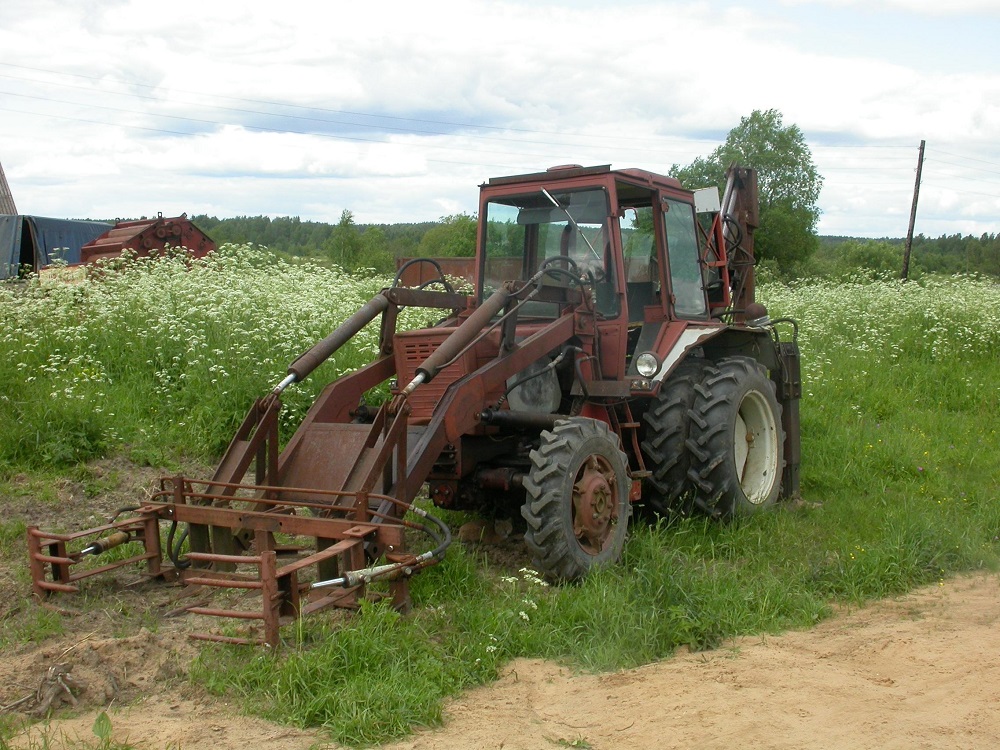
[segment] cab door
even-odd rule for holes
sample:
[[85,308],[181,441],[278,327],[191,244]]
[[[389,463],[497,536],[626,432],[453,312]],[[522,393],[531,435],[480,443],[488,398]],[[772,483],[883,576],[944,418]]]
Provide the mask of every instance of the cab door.
[[699,246],[694,205],[664,194],[660,197],[660,212],[666,237],[668,297],[672,318],[705,320],[709,317],[709,310]]

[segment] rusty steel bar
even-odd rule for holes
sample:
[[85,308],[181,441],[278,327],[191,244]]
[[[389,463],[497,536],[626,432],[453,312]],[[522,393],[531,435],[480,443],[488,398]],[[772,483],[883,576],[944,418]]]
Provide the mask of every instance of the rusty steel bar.
[[245,580],[229,578],[218,578],[202,576],[194,576],[192,577],[183,577],[183,582],[188,585],[195,585],[224,588],[261,589],[263,584],[258,580]]
[[283,597],[277,583],[276,572],[276,553],[272,550],[261,553],[260,572],[260,577],[262,585],[262,597],[264,632],[264,640],[273,648],[278,646],[280,641],[280,610]]
[[[380,474],[388,465],[394,451],[399,445],[401,435],[405,436],[407,428],[407,418],[406,410],[402,410],[395,415],[391,423],[386,418],[386,410],[384,406],[380,411],[383,442],[374,460],[369,474],[364,480],[361,485],[360,491],[369,494],[374,487]],[[402,449],[405,453],[405,442]],[[380,424],[377,419],[376,424]]]
[[254,612],[239,610],[224,609],[204,607],[188,607],[185,611],[195,614],[218,617],[226,617],[235,619],[258,620],[264,620],[265,616],[263,612]]
[[135,563],[146,561],[152,558],[152,552],[145,553],[102,566],[71,574],[68,579],[72,581],[77,581]]
[[36,558],[41,554],[40,533],[38,528],[33,526],[27,528],[27,544],[29,555],[29,570],[32,578],[34,594],[40,598],[45,596],[47,590],[41,585],[45,580],[45,567],[43,563]]
[[86,537],[100,534],[106,531],[121,529],[134,524],[138,525],[143,521],[142,516],[151,511],[149,507],[144,505],[136,511],[138,515],[136,517],[105,524],[77,532],[65,533],[45,532],[34,526],[27,528],[28,536],[33,536],[41,540],[64,542],[69,542]]
[[147,572],[152,577],[162,576],[162,551],[159,530],[159,515],[146,514],[143,521],[142,540],[148,555]]
[[430,291],[398,287],[390,287],[385,293],[392,303],[398,306],[435,308],[442,309],[464,309],[468,307],[470,298],[462,294],[434,291]]
[[[250,528],[256,525],[255,520],[269,523],[267,530],[305,536],[325,536],[329,538],[338,538],[356,530],[360,536],[389,533],[388,525],[376,523],[360,523],[351,519],[315,517],[282,514],[276,515],[238,509],[188,505],[176,507],[178,512],[170,514],[171,519],[191,524],[212,525],[230,529]],[[196,561],[214,561],[224,563],[240,563],[257,562],[249,556],[216,553],[197,550],[188,553],[187,557]],[[326,506],[325,510],[331,510],[331,506]]]
[[34,557],[41,562],[45,563],[56,564],[71,565],[76,563],[79,561],[69,557],[56,556],[43,554],[39,554]]
[[278,577],[288,575],[310,565],[319,563],[324,560],[344,553],[362,543],[357,539],[347,539],[341,541],[322,550],[288,564],[281,566],[277,571]]
[[[67,593],[79,593],[79,587],[72,585],[53,582],[42,580],[36,580],[33,584],[35,588],[35,593],[43,593],[46,591],[55,591]],[[42,590],[42,592],[38,592],[38,588]]]
[[197,640],[234,645],[247,645],[258,646],[264,643],[259,639],[252,639],[217,635],[205,633],[191,633],[187,636],[193,640]]
[[[161,482],[168,482],[171,486],[154,493],[152,501],[146,508],[153,512],[161,512],[163,505],[185,505],[185,497],[203,500],[240,500],[262,505],[296,507],[317,509],[330,508],[328,504],[286,499],[272,500],[265,497],[242,497],[231,494],[215,494],[207,492],[198,492],[193,489],[174,491],[179,483],[191,486],[198,484],[208,487],[247,491],[255,493],[265,493],[273,490],[280,493],[307,494],[332,497],[352,497],[356,492],[349,490],[333,490],[311,487],[246,484],[209,480],[190,480],[184,477],[161,477]],[[373,498],[393,500],[389,496],[372,493]],[[78,535],[86,535],[96,530],[91,530]],[[156,500],[167,496],[170,500]]]
[[244,564],[259,564],[261,558],[258,556],[230,555],[211,553],[190,552],[186,555],[191,559],[201,561]]

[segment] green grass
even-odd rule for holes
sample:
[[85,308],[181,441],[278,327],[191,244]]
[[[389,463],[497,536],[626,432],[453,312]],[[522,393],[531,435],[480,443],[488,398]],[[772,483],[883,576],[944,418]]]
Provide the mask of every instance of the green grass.
[[[290,642],[276,655],[218,646],[208,648],[192,669],[193,680],[263,716],[298,726],[323,726],[338,741],[358,745],[382,742],[440,722],[444,697],[493,679],[504,664],[516,657],[552,658],[581,669],[617,669],[666,658],[678,647],[714,648],[737,636],[810,627],[840,603],[859,604],[974,569],[996,568],[1000,546],[1000,450],[995,352],[1000,350],[1000,287],[977,278],[926,279],[918,283],[887,282],[767,284],[760,289],[773,317],[790,315],[800,320],[805,394],[802,401],[802,502],[747,521],[718,525],[694,518],[656,527],[634,526],[622,561],[571,587],[546,587],[529,571],[501,570],[456,544],[443,563],[420,574],[411,584],[416,612],[405,618],[374,604],[337,626],[312,616],[284,633]],[[185,451],[216,455],[250,402],[280,378],[288,361],[374,293],[382,281],[347,279],[320,268],[288,267],[235,248],[217,262],[185,272],[144,267],[122,282],[107,278],[101,288],[70,291],[39,289],[0,300],[0,341],[8,347],[0,375],[44,382],[0,403],[0,430],[14,429],[18,444],[0,449],[3,473],[68,471],[88,456],[121,449],[154,463]],[[362,338],[359,349],[330,365],[317,383],[368,358],[373,341]],[[315,393],[304,387],[290,401],[289,418],[300,417]],[[17,527],[0,528],[0,546],[13,550]],[[86,322],[103,311],[102,326]]]

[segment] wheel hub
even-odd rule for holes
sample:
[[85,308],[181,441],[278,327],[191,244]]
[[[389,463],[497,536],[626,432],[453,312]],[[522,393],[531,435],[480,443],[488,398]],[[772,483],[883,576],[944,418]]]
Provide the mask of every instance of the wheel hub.
[[737,474],[744,495],[751,504],[761,503],[769,496],[774,483],[778,481],[780,470],[779,462],[778,427],[763,395],[757,391],[751,391],[743,398],[736,415],[733,438],[734,456]]
[[573,487],[573,500],[572,504],[574,533],[581,547],[590,554],[599,554],[611,538],[614,527],[617,521],[617,490],[615,473],[610,463],[603,456],[591,455],[582,464]]

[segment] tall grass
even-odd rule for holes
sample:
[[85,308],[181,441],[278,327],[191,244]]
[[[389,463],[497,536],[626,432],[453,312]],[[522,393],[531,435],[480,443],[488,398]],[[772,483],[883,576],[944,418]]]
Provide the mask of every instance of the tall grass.
[[[286,366],[300,353],[327,334],[390,281],[386,278],[305,263],[293,266],[250,246],[225,246],[204,259],[192,260],[179,254],[117,262],[116,269],[71,283],[47,276],[0,288],[0,381],[9,384],[0,398],[0,466],[66,466],[129,445],[135,457],[156,464],[185,453],[209,459],[222,452],[249,406],[284,377]],[[310,380],[286,393],[282,426],[286,434],[298,423],[314,399],[321,384],[370,360],[376,351],[378,330],[371,325],[345,347]],[[408,311],[411,326],[418,311]]]
[[[443,697],[493,678],[509,659],[522,656],[552,658],[586,669],[614,669],[664,658],[683,645],[696,649],[720,646],[735,636],[809,626],[829,614],[831,603],[861,603],[996,563],[1000,534],[997,352],[1000,348],[1000,287],[979,278],[960,277],[899,282],[765,284],[760,290],[773,315],[799,319],[805,394],[802,401],[802,501],[750,520],[720,526],[696,518],[653,528],[634,526],[621,563],[598,572],[576,586],[548,587],[529,570],[508,570],[455,544],[444,562],[413,579],[414,614],[403,618],[376,604],[335,626],[315,616],[286,633],[290,643],[275,656],[219,646],[208,649],[191,671],[195,679],[213,691],[242,698],[250,710],[280,721],[327,728],[335,739],[354,744],[376,743],[440,721]],[[251,401],[282,377],[287,362],[372,295],[386,280],[349,277],[319,268],[286,266],[238,247],[184,271],[170,260],[128,268],[124,274],[67,288],[35,281],[24,292],[5,292],[0,307],[0,376],[17,385],[0,399],[0,428],[17,439],[4,441],[0,461],[11,467],[66,464],[125,444],[154,456],[188,449],[208,456],[219,451]],[[375,340],[367,335],[314,380],[319,383],[369,358]],[[298,419],[314,395],[308,386],[289,399],[288,419]]]

